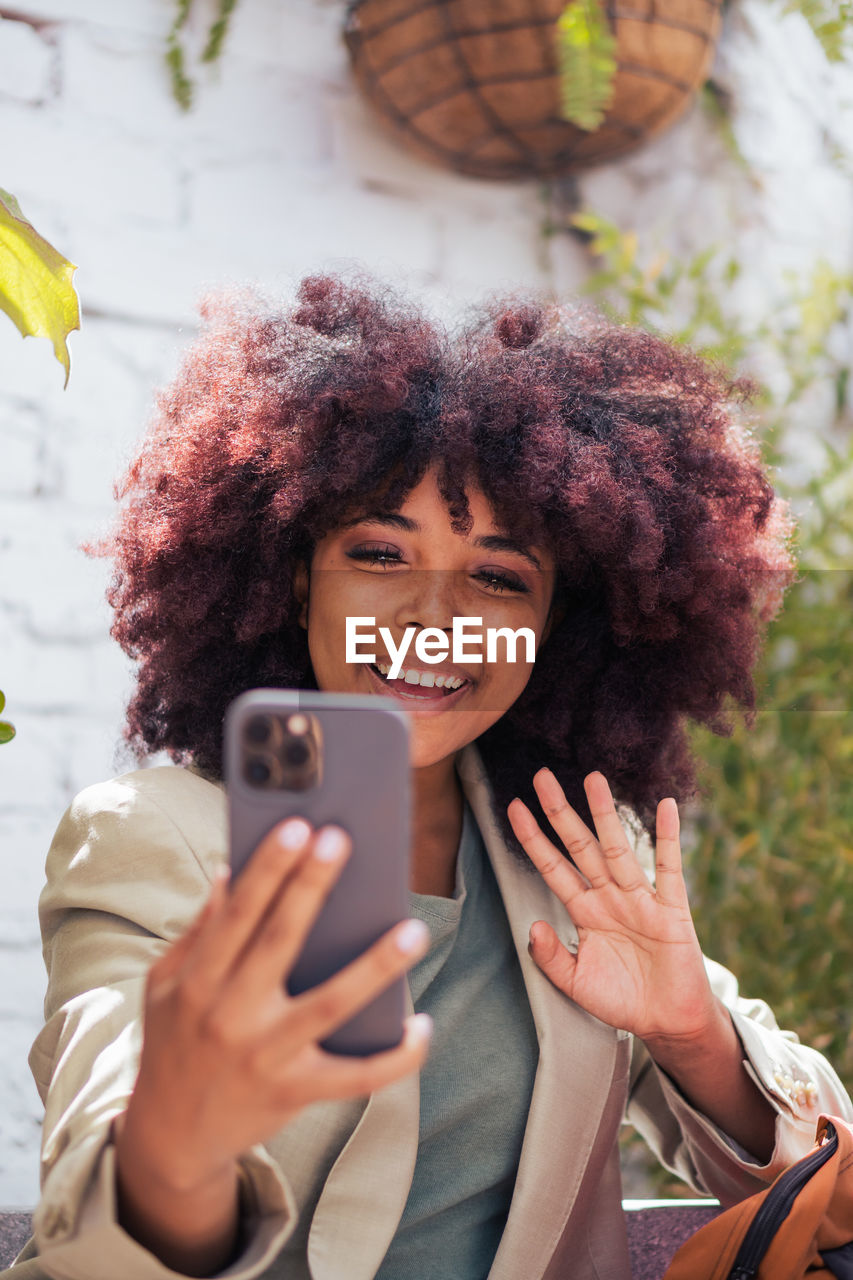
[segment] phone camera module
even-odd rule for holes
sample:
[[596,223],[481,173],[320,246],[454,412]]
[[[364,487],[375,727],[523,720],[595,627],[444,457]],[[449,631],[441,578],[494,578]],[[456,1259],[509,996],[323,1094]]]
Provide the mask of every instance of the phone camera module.
[[276,722],[272,717],[265,715],[257,715],[249,719],[245,727],[245,737],[247,742],[255,746],[264,746],[271,742],[275,735]]
[[297,739],[289,742],[285,749],[285,757],[287,764],[296,767],[306,764],[311,755],[311,750],[308,744],[303,740]]
[[272,791],[280,790],[302,792],[318,786],[321,780],[323,747],[320,723],[316,717],[299,711],[281,714],[259,709],[246,719],[242,728],[242,774],[249,786],[257,790]]
[[246,780],[255,787],[265,787],[269,785],[273,776],[273,769],[269,761],[263,757],[253,756],[246,761],[245,770]]

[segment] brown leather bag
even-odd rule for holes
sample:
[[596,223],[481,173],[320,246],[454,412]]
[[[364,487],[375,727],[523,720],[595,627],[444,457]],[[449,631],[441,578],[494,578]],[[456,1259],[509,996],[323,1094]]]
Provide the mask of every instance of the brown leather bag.
[[662,1280],[804,1280],[853,1280],[853,1126],[839,1118],[820,1116],[814,1150],[783,1172],[770,1187],[725,1211],[702,1228],[677,1251]]

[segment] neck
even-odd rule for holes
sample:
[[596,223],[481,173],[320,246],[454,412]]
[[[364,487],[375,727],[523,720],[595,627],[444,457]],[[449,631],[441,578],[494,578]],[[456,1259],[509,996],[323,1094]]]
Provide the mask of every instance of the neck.
[[412,887],[413,892],[448,897],[452,896],[455,884],[456,858],[462,828],[463,794],[455,771],[455,754],[426,767],[413,770]]

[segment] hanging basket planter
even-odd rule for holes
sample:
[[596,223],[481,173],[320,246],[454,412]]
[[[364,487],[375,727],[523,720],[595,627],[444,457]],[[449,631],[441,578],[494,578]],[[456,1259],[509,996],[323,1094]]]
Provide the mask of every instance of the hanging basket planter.
[[354,0],[348,11],[345,38],[359,86],[396,135],[422,154],[459,172],[483,178],[550,177],[573,172],[621,156],[678,118],[709,71],[721,19],[721,0],[602,0],[616,63],[610,100],[600,125],[592,131],[572,125],[563,117],[567,70],[561,75],[559,19],[567,12],[566,0]]

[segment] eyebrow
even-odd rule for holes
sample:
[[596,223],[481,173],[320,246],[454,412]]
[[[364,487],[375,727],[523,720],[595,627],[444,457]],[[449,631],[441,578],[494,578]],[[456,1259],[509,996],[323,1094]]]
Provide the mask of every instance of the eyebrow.
[[[531,550],[504,534],[489,534],[474,539],[474,545],[486,550],[516,554],[524,558],[537,570],[541,570],[541,563]],[[377,512],[361,514],[344,522],[340,527],[345,529],[361,523],[374,523],[406,532],[418,533],[422,532],[422,527],[418,522],[398,513],[389,513]]]

